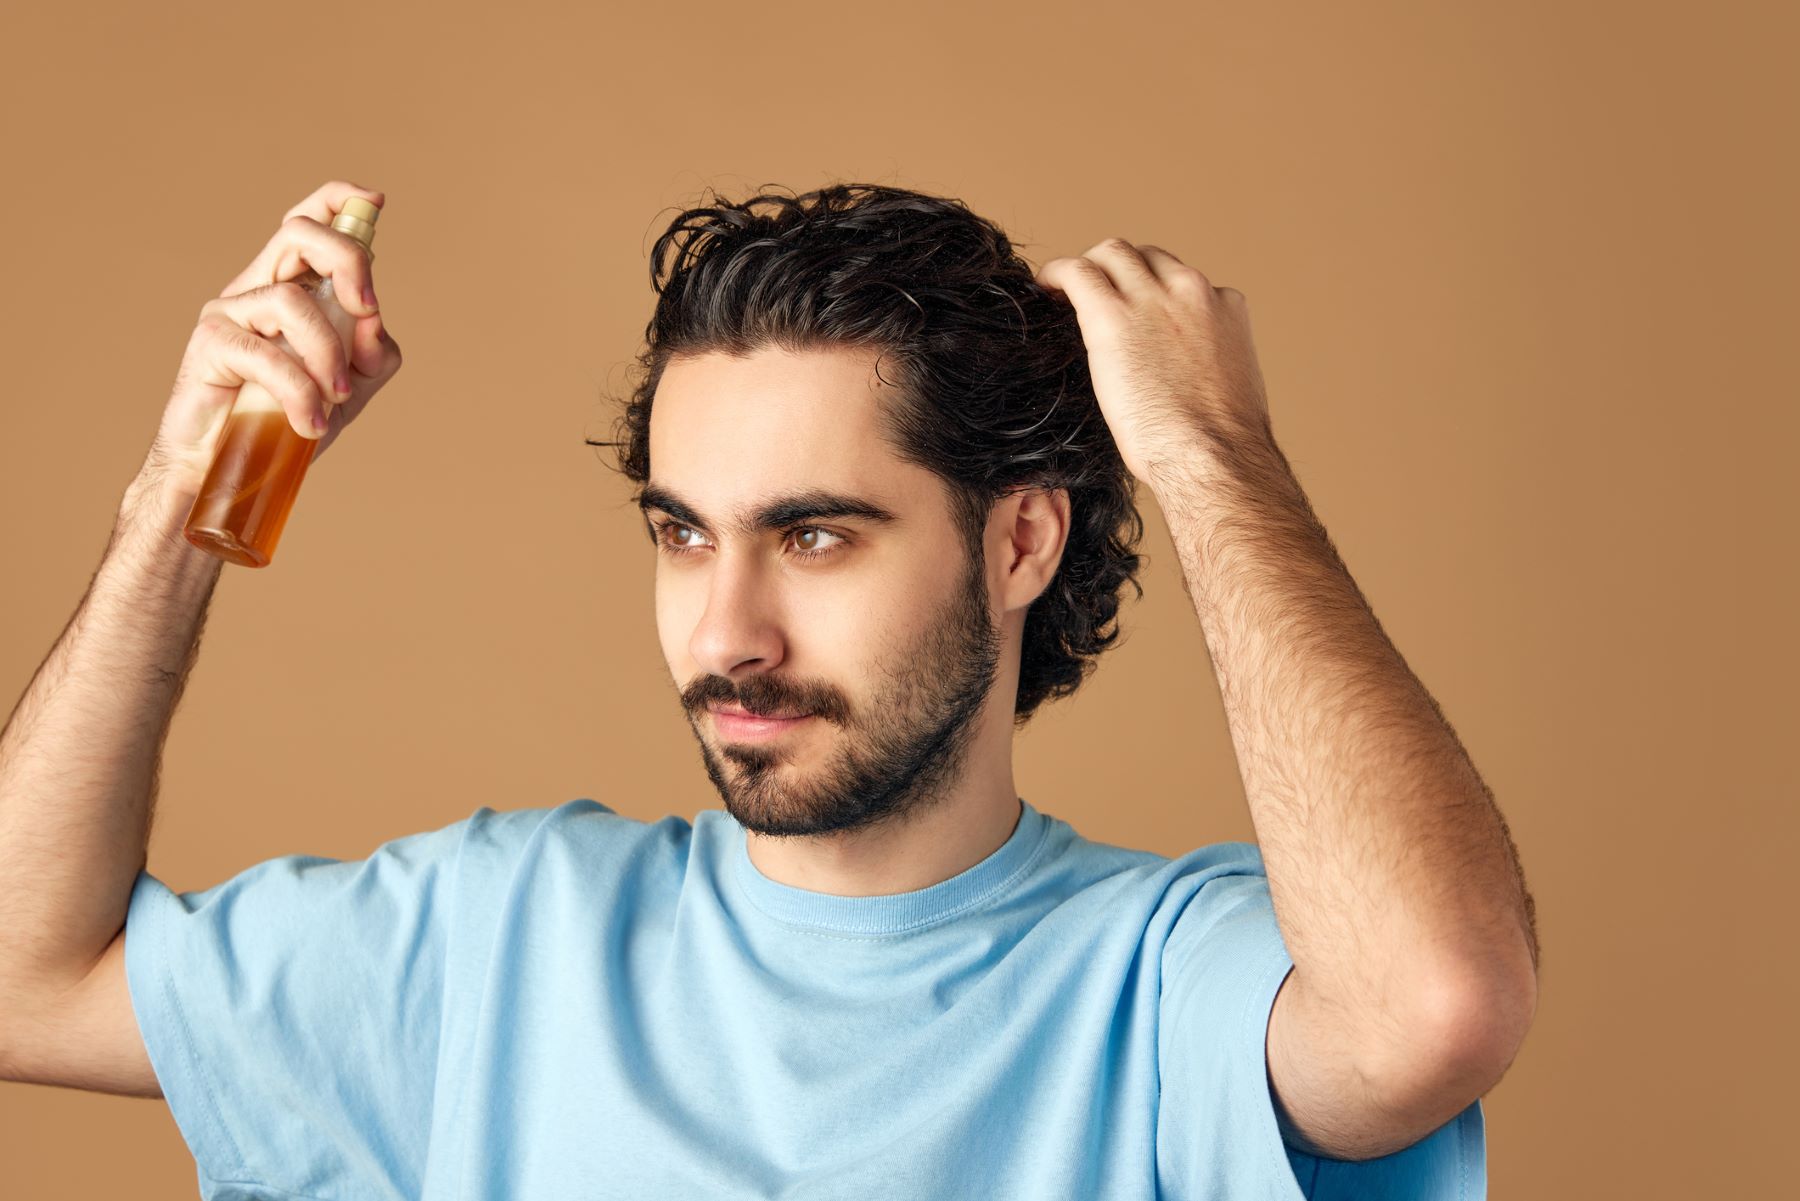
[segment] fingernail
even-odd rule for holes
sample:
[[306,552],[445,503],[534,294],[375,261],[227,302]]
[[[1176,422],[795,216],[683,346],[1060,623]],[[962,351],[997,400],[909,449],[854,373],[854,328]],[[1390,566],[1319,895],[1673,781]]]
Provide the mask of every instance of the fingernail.
[[337,371],[334,381],[335,390],[340,397],[348,397],[352,391],[346,368],[340,367]]
[[325,413],[321,412],[314,415],[312,422],[313,427],[316,432],[322,435],[329,429],[329,420]]
[[372,283],[364,283],[362,290],[362,298],[364,303],[372,309],[378,307]]

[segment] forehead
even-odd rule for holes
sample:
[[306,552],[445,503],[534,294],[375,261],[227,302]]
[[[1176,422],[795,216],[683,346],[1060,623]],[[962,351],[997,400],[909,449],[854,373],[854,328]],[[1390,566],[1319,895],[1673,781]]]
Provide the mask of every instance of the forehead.
[[651,410],[650,457],[652,479],[714,514],[762,496],[804,488],[880,496],[900,507],[920,502],[936,492],[936,476],[898,458],[882,433],[878,394],[889,387],[875,375],[876,350],[838,347],[797,351],[768,347],[741,358],[715,352],[670,360],[660,377]]

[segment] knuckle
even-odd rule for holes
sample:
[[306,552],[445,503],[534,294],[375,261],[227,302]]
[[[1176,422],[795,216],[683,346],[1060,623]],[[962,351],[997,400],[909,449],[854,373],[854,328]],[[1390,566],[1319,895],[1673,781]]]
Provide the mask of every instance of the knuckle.
[[267,286],[266,290],[272,302],[285,312],[293,313],[311,305],[310,297],[305,288],[293,280],[284,280],[274,282]]
[[231,339],[233,345],[242,353],[256,362],[264,372],[286,380],[293,365],[291,358],[271,343],[252,332],[243,331]]
[[213,340],[227,347],[237,349],[247,349],[253,352],[266,345],[260,337],[232,321],[220,320],[214,323]]
[[328,231],[334,246],[341,252],[346,262],[354,266],[362,267],[367,261],[362,242],[343,231],[328,226]]
[[222,340],[265,359],[282,356],[280,350],[256,332],[233,323],[221,327],[219,335]]
[[223,346],[227,348],[238,346],[243,342],[246,333],[235,322],[220,316],[213,316],[197,327],[197,340],[209,346]]
[[1100,248],[1116,251],[1129,251],[1135,248],[1126,238],[1114,236],[1105,238],[1100,244]]
[[287,380],[291,398],[298,404],[309,410],[325,402],[325,392],[316,379],[289,356],[283,355],[282,376]]

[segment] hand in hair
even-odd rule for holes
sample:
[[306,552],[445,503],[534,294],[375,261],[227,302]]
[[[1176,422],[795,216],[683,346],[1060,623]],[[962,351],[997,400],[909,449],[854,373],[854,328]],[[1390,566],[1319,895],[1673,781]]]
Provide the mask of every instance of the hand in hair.
[[1253,344],[1245,295],[1233,288],[1213,286],[1204,275],[1161,248],[1108,237],[1080,256],[1051,259],[1035,275],[1041,286],[1065,292],[1075,308],[1087,352],[1095,396],[1127,466],[1137,478],[1154,487],[1162,474],[1199,463],[1220,449],[1272,441],[1265,390]]

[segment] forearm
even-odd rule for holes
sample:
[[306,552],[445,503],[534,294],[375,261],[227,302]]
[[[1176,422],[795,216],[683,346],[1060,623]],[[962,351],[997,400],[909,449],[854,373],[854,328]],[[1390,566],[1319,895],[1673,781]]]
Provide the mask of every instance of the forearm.
[[1489,791],[1435,702],[1395,649],[1343,565],[1271,435],[1225,443],[1159,475],[1155,491],[1167,518],[1220,687],[1279,925],[1300,977],[1343,1011],[1403,1030],[1409,1021],[1504,1006],[1513,1022],[1530,1020],[1524,989],[1535,989],[1536,943],[1531,903],[1509,833]]
[[180,536],[189,498],[169,493],[148,470],[128,487],[102,562],[70,621],[32,679],[0,734],[0,931],[0,1002],[7,990],[80,972],[104,950],[124,923],[131,888],[145,861],[162,746],[191,665],[222,561],[192,547]]

